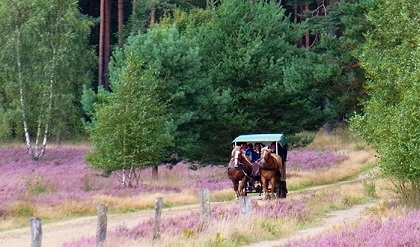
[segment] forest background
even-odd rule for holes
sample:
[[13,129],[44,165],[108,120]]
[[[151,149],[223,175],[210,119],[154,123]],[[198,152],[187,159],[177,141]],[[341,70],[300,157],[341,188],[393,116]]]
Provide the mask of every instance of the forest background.
[[[104,74],[98,74],[97,55],[102,56],[98,44],[100,3],[87,1],[41,0],[6,1],[0,0],[0,29],[4,35],[0,39],[2,50],[0,57],[0,139],[7,143],[25,138],[29,154],[35,159],[40,159],[50,138],[57,143],[89,137],[94,149],[86,158],[92,166],[111,171],[139,167],[156,166],[162,163],[183,160],[218,163],[225,162],[229,154],[232,139],[239,134],[282,132],[289,134],[291,147],[310,141],[299,133],[318,129],[322,126],[332,128],[337,124],[344,124],[353,117],[352,128],[374,147],[381,156],[384,170],[420,192],[419,143],[419,36],[418,28],[420,7],[418,1],[352,0],[296,0],[271,2],[227,0],[221,1],[100,1],[109,4],[111,10],[117,9],[117,3],[124,12],[124,28],[118,30],[116,11],[111,11],[110,40],[112,55]],[[109,82],[97,81],[103,75]]]

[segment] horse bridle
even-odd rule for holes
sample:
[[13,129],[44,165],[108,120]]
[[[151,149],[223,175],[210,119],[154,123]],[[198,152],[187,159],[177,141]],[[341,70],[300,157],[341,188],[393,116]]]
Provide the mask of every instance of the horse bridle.
[[242,165],[242,163],[239,157],[241,153],[242,152],[238,150],[234,152],[236,153],[235,154],[233,158],[234,160],[234,164],[235,166],[239,166],[241,163]]
[[234,152],[236,153],[235,154],[233,158],[232,158],[234,161],[234,165],[235,167],[240,169],[245,175],[246,176],[249,178],[253,177],[247,173],[244,167],[244,165],[239,156],[241,155],[241,151],[239,150]]

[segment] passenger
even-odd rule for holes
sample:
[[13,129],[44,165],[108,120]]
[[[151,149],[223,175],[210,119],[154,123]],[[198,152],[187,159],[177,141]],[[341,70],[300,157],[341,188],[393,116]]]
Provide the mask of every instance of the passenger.
[[257,143],[256,142],[255,147],[252,159],[250,160],[254,163],[260,159],[261,157],[261,153],[262,145],[261,143]]
[[272,153],[276,153],[276,150],[278,150],[278,154],[282,159],[283,163],[284,162],[287,160],[288,144],[286,144],[282,146],[279,143],[276,148],[276,143],[274,142],[272,142],[270,146],[271,151]]
[[276,142],[272,142],[270,146],[270,149],[272,153],[276,153],[276,148],[277,150],[276,146]]
[[283,161],[283,163],[286,162],[287,158],[288,146],[288,144],[286,144],[282,146],[279,150],[279,154],[281,157]]
[[247,146],[247,148],[245,152],[246,156],[248,156],[250,160],[252,160],[254,155],[253,152],[254,154],[253,144],[249,143]]
[[240,147],[241,145],[241,150],[245,152],[246,152],[246,151],[248,148],[247,143],[241,143]]

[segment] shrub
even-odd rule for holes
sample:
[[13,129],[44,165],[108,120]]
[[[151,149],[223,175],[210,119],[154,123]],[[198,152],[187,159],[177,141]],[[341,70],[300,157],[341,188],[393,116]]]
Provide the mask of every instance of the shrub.
[[34,212],[33,207],[29,204],[25,202],[19,202],[14,205],[13,204],[12,212],[13,216],[18,217],[29,217],[33,216]]

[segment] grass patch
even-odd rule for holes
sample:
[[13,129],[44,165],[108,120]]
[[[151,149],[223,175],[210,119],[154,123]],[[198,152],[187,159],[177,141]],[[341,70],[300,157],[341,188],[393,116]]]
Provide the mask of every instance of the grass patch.
[[26,180],[26,186],[28,190],[29,194],[34,195],[39,195],[53,192],[54,190],[47,185],[44,180],[44,177],[42,176],[34,176],[36,177]]
[[362,174],[373,169],[373,168],[377,167],[376,159],[368,152],[363,150],[364,151],[351,151],[353,155],[348,155],[353,158],[350,158],[344,161],[337,167],[326,170],[304,171],[293,171],[288,174],[287,182],[289,191],[295,191],[305,189],[313,186],[326,185],[342,181],[346,181],[355,179]]
[[32,205],[26,202],[16,202],[12,207],[12,216],[17,217],[30,217],[34,215],[34,209]]
[[363,147],[361,146],[366,146],[365,142],[358,137],[357,135],[345,128],[340,127],[335,129],[331,133],[327,133],[323,131],[319,131],[319,132],[315,134],[314,140],[306,148],[313,149],[341,150],[344,147],[352,149],[356,146]]
[[[230,189],[226,189],[224,190],[211,192],[210,199],[211,202],[216,202],[231,201],[235,199],[235,193],[234,195],[233,190],[232,188]],[[252,196],[250,193],[248,196]]]
[[363,191],[366,196],[374,198],[377,198],[376,189],[375,181],[371,180],[366,180],[364,181],[363,182]]

